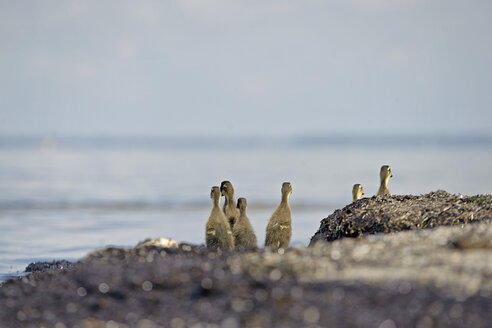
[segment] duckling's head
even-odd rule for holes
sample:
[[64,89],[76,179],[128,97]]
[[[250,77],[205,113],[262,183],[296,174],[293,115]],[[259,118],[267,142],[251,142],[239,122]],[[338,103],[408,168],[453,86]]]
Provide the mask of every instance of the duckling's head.
[[233,193],[234,191],[233,187],[231,183],[231,182],[226,180],[221,183],[220,192],[221,190],[222,195],[229,195]]
[[216,200],[220,199],[221,194],[220,189],[218,186],[213,186],[211,189],[210,195],[211,199]]
[[238,198],[237,204],[237,208],[241,211],[239,212],[242,213],[246,210],[247,204],[247,203],[246,199],[241,197],[242,198]]
[[388,165],[383,165],[381,168],[380,172],[380,176],[381,180],[383,180],[388,179],[392,177],[391,167]]
[[352,191],[354,201],[360,199],[361,196],[365,194],[364,193],[363,188],[361,184],[354,184]]
[[282,195],[289,196],[292,192],[292,187],[290,182],[284,182],[281,189]]

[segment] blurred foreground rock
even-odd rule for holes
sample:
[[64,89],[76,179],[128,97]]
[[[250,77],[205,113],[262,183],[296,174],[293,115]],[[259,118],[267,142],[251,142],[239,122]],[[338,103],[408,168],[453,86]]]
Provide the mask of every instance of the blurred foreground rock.
[[273,327],[490,327],[492,318],[492,225],[482,223],[455,227],[446,227],[389,234],[370,235],[362,238],[346,238],[329,243],[323,242],[308,248],[293,248],[278,252],[267,249],[239,252],[216,252],[203,247],[181,244],[177,249],[152,246],[131,249],[109,248],[91,253],[68,271],[46,271],[6,282],[0,289],[0,327]]
[[155,246],[165,248],[178,248],[179,244],[176,240],[168,238],[163,238],[151,239],[149,238],[137,244],[136,248],[140,248],[144,247]]
[[310,246],[320,240],[331,241],[346,237],[356,237],[366,234],[384,233],[431,228],[444,225],[462,225],[466,223],[488,222],[492,221],[492,195],[479,195],[473,196],[453,195],[441,190],[420,196],[404,195],[396,195],[374,196],[370,198],[363,198],[340,209],[321,221],[320,227],[311,239]]
[[58,270],[59,271],[72,269],[74,267],[74,263],[65,260],[55,261],[55,260],[51,262],[35,262],[31,263],[26,267],[25,272],[33,272],[54,271]]

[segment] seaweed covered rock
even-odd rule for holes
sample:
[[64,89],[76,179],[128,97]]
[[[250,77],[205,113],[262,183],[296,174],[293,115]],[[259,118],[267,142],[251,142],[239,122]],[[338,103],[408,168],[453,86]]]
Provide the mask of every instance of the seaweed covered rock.
[[310,245],[322,240],[331,241],[346,237],[357,237],[364,234],[387,233],[408,230],[431,228],[438,226],[460,225],[469,223],[485,221],[489,223],[492,218],[492,195],[479,195],[473,196],[453,195],[441,190],[420,196],[404,195],[387,195],[361,199],[348,205],[342,209],[337,210],[332,214],[321,221],[320,227],[311,239]]

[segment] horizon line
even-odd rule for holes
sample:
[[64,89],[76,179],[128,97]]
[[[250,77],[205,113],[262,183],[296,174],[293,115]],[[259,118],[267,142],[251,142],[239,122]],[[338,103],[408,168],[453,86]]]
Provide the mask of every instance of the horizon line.
[[42,146],[55,147],[59,146],[66,147],[106,147],[110,146],[123,147],[127,146],[134,147],[200,147],[231,146],[238,147],[284,146],[299,147],[322,146],[358,146],[383,145],[406,146],[433,145],[441,146],[470,145],[492,145],[492,134],[478,133],[444,134],[424,134],[396,133],[374,134],[357,134],[335,133],[326,134],[316,133],[309,133],[286,136],[253,135],[231,136],[225,139],[221,136],[211,135],[146,135],[142,134],[128,135],[43,135],[39,134],[23,135],[0,135],[0,148]]

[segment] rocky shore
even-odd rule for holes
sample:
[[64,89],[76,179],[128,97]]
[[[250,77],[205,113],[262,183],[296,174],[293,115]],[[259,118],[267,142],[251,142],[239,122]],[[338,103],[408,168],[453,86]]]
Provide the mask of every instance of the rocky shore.
[[473,196],[453,195],[441,190],[418,196],[409,195],[377,196],[361,199],[348,205],[342,209],[336,210],[333,214],[322,220],[319,230],[315,233],[311,240],[311,245],[320,240],[331,241],[346,237],[356,237],[366,234],[384,233],[431,228],[439,226],[462,225],[467,223],[488,222],[492,221],[492,195],[479,195]]
[[[439,192],[419,197],[432,205],[419,208],[401,204],[409,200],[419,201],[415,196],[399,196],[364,199],[330,215],[343,229],[338,238],[321,238],[310,247],[296,247],[278,251],[264,248],[238,252],[223,252],[185,244],[170,248],[153,245],[142,245],[133,249],[111,248],[95,251],[72,266],[66,264],[49,266],[38,265],[39,271],[17,279],[9,280],[0,287],[0,327],[274,327],[489,327],[492,320],[492,226],[488,221],[491,195],[472,198],[453,196]],[[384,232],[407,230],[396,233],[375,234],[369,224],[357,224],[358,217],[378,222],[372,211],[377,211],[378,206]],[[359,227],[357,238],[342,238],[350,226]],[[407,211],[414,214],[400,218],[407,223],[398,224],[396,218],[404,214],[402,206],[407,206]],[[455,202],[445,204],[437,199],[452,197]],[[348,210],[354,213],[350,221],[341,214]],[[448,225],[430,229],[430,223]],[[398,210],[388,208],[391,203],[400,205]],[[475,214],[473,220],[469,219],[470,212]],[[415,220],[414,213],[423,213]],[[433,207],[432,197],[437,197]]]

